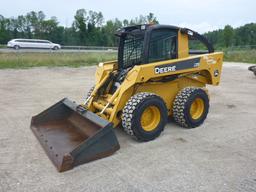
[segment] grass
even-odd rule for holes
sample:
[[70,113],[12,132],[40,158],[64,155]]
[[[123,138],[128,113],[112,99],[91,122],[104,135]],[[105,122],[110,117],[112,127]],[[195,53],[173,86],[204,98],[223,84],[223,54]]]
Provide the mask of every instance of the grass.
[[[89,66],[97,64],[103,61],[113,60],[117,58],[117,53],[66,53],[60,52],[38,53],[33,53],[11,52],[9,53],[0,53],[0,69],[15,68],[13,69],[27,68],[44,66],[49,67],[54,67],[65,66],[72,67]],[[229,50],[224,52],[224,61],[240,62],[251,63],[256,63],[256,50]]]
[[224,61],[240,62],[249,63],[256,63],[256,50],[254,49],[252,50],[239,50],[225,51],[224,54]]
[[0,53],[0,69],[14,68],[15,69],[22,68],[41,67],[39,66],[54,67],[65,66],[72,67],[89,66],[97,64],[100,62],[105,61],[112,60],[116,59],[117,55],[117,53],[63,53],[59,52],[45,53],[20,53],[16,52],[18,53]]

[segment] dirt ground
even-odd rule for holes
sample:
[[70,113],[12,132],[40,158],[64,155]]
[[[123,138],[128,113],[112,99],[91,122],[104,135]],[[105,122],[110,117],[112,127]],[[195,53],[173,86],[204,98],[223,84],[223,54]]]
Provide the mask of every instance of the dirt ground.
[[37,68],[25,70],[0,70],[0,169],[0,191],[34,191],[38,192],[55,191],[89,191],[101,191],[154,192],[170,191],[177,192],[199,191],[216,192],[231,191],[252,192],[256,190],[256,77],[247,70],[248,64],[225,63],[223,72],[221,85],[217,87],[209,87],[211,98],[210,102],[211,106],[208,117],[203,125],[195,129],[182,129],[172,122],[169,122],[161,136],[152,142],[142,143],[136,142],[119,129],[115,130],[122,148],[112,156],[77,167],[70,171],[59,174],[46,155],[29,128],[31,116],[36,114],[65,97],[69,98],[78,102],[82,102],[83,97],[93,83],[95,68]]

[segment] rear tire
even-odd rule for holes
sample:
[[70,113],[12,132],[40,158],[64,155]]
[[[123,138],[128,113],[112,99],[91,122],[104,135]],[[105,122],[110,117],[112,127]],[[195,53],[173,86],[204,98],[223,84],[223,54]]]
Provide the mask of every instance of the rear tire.
[[174,119],[177,123],[183,127],[188,128],[194,128],[199,126],[203,123],[207,116],[209,108],[209,99],[207,94],[204,89],[193,87],[188,87],[183,89],[177,94],[177,95],[174,101],[173,106],[173,115]]
[[58,50],[59,49],[56,45],[55,47],[54,45],[53,50]]
[[142,92],[135,95],[130,98],[125,106],[123,110],[122,119],[122,125],[126,133],[134,137],[138,140],[143,141],[149,141],[154,139],[160,135],[164,128],[167,122],[168,115],[167,108],[164,102],[160,97],[155,94],[151,93]]

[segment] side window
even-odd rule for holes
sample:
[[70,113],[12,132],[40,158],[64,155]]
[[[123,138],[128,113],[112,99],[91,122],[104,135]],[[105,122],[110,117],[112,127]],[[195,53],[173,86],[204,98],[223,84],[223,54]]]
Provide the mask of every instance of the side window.
[[196,39],[190,38],[189,39],[189,54],[193,55],[194,54],[199,54],[208,53],[207,47],[200,41]]
[[153,62],[177,58],[177,31],[171,30],[166,30],[168,29],[164,30],[157,30],[153,31],[150,38],[149,49],[149,62]]

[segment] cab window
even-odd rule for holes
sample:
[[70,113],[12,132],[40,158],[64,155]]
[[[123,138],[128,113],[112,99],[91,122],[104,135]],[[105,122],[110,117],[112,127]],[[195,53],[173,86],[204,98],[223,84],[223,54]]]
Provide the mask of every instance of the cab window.
[[156,30],[152,31],[149,44],[149,62],[155,62],[164,60],[173,59],[177,58],[177,31],[175,30],[171,30],[165,29],[167,30],[160,29],[162,30]]

